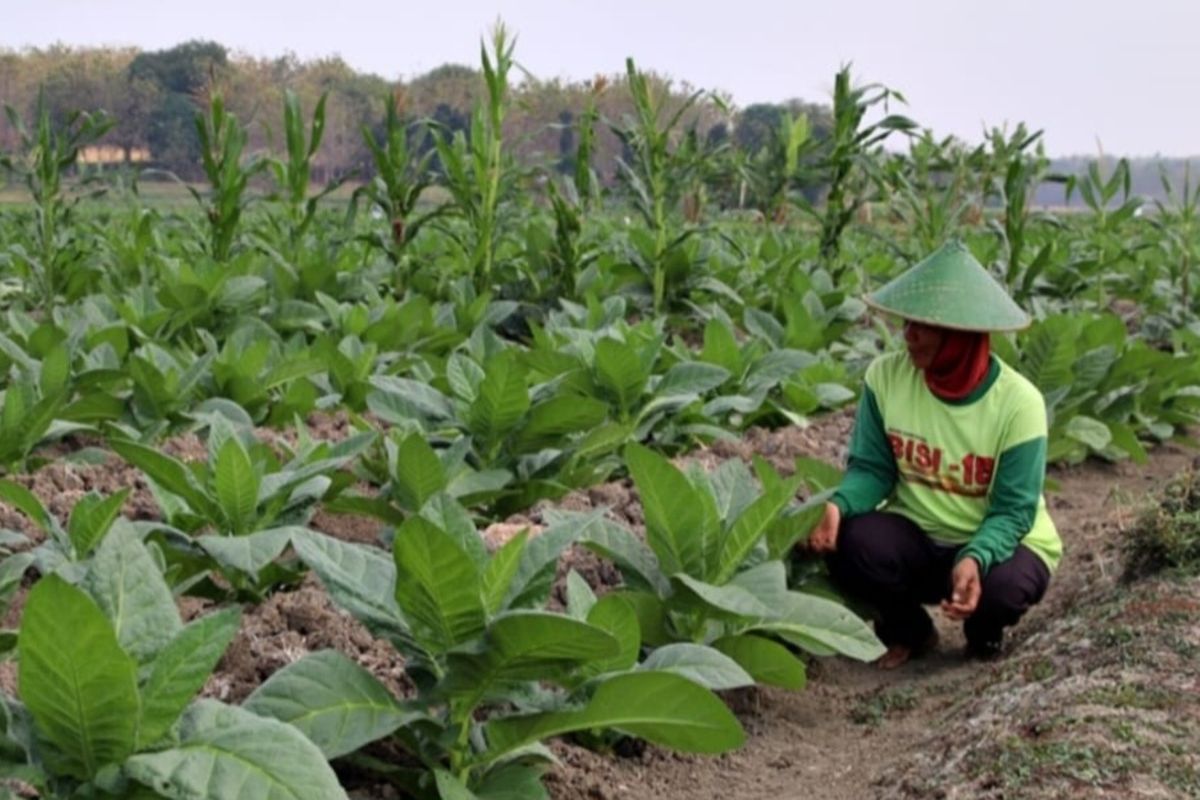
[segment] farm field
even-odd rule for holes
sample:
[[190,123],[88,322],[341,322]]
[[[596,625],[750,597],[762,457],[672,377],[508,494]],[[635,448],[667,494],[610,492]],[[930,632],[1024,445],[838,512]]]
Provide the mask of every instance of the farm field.
[[[1193,485],[1200,385],[1197,279],[1200,188],[1165,180],[1165,203],[1132,196],[1126,162],[1054,177],[1034,131],[996,129],[977,148],[937,137],[885,108],[893,93],[837,74],[829,132],[817,137],[804,116],[783,115],[758,152],[742,155],[687,128],[700,94],[672,106],[631,60],[625,78],[630,114],[611,120],[590,106],[574,120],[571,168],[518,164],[504,135],[513,47],[500,27],[482,56],[486,86],[468,135],[407,118],[391,97],[367,137],[370,178],[321,188],[309,180],[324,130],[324,102],[308,110],[289,92],[280,113],[282,152],[248,153],[246,128],[215,92],[196,118],[206,180],[142,194],[74,166],[77,151],[106,133],[102,114],[26,120],[22,149],[0,158],[13,203],[0,203],[0,548],[1,648],[0,795],[15,797],[559,798],[808,797],[1188,797],[1200,792],[1196,679],[1200,491]],[[819,560],[796,553],[839,479],[866,364],[901,341],[892,321],[870,314],[860,297],[949,240],[962,240],[1035,320],[1025,332],[993,336],[992,349],[1044,392],[1049,414],[1049,502],[1068,552],[1046,599],[1016,630],[1003,659],[981,665],[961,658],[962,634],[945,623],[939,652],[887,674],[869,664],[884,652],[863,608],[837,594]],[[1055,180],[1089,209],[1062,215],[1031,205],[1034,190]],[[600,131],[619,137],[625,154],[606,184],[591,161]]]

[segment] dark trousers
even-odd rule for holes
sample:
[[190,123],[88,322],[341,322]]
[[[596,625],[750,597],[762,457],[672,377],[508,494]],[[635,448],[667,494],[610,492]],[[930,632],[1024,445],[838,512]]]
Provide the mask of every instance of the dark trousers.
[[[934,630],[932,620],[922,605],[935,604],[950,596],[952,571],[959,548],[936,543],[909,519],[894,513],[874,512],[843,519],[838,535],[836,552],[828,559],[833,578],[844,590],[876,606],[880,616],[875,630],[884,645],[921,646]],[[993,566],[982,580],[982,594],[975,612],[963,624],[969,647],[985,652],[997,650],[1001,642],[1003,628],[1013,625],[1044,595],[1051,575],[1041,558],[1021,544],[1011,558]]]

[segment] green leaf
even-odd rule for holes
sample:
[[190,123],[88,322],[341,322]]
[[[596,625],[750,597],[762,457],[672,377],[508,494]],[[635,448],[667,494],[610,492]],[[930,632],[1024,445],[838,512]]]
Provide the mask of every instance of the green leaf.
[[588,513],[564,514],[555,521],[540,535],[529,540],[524,550],[504,604],[505,607],[513,608],[534,605],[543,606],[550,593],[555,575],[555,568],[560,555],[567,547],[585,537],[603,518],[603,509]]
[[68,524],[68,534],[77,558],[86,558],[107,533],[119,514],[132,489],[124,489],[106,498],[92,492],[78,500],[72,509]]
[[631,605],[635,613],[639,630],[643,644],[649,647],[659,647],[673,642],[676,638],[667,631],[667,614],[664,602],[660,597],[649,592],[622,590],[607,596],[619,596]]
[[70,355],[65,344],[59,343],[52,348],[42,360],[39,378],[41,392],[44,397],[58,396],[66,390],[70,375]]
[[718,584],[728,581],[738,570],[754,548],[764,537],[793,496],[798,485],[798,479],[793,479],[766,491],[743,511],[722,539],[719,564],[714,580]]
[[730,376],[730,372],[722,367],[700,362],[689,362],[685,361],[674,365],[665,373],[653,391],[656,397],[691,395],[702,395],[722,385]]
[[239,628],[241,618],[239,609],[223,609],[193,621],[177,633],[162,649],[151,664],[150,673],[141,691],[142,708],[138,736],[138,750],[157,743],[167,733],[196,694],[201,690]]
[[210,521],[215,522],[224,518],[221,509],[200,487],[189,469],[181,462],[163,454],[152,448],[128,440],[112,439],[108,444],[114,451],[128,462],[142,471],[163,489],[185,500],[193,510],[205,516]]
[[573,569],[569,569],[565,578],[566,613],[573,619],[586,620],[590,611],[597,601],[597,596],[583,577]]
[[200,700],[187,710],[180,724],[180,741],[175,747],[155,753],[135,755],[125,762],[124,769],[129,776],[172,800],[226,800],[230,798],[253,798],[260,800],[345,800],[347,796],[319,749],[293,727],[214,700]]
[[399,446],[396,456],[393,489],[402,507],[413,513],[420,512],[427,500],[447,487],[447,477],[442,463],[423,435],[414,433],[404,439]]
[[394,561],[382,554],[378,549],[342,541],[314,531],[293,535],[293,544],[299,556],[318,576],[333,600],[377,635],[382,635],[407,644],[403,649],[410,653],[417,647],[392,590],[397,579]]
[[485,756],[491,760],[528,743],[575,730],[599,728],[615,728],[659,745],[686,752],[719,753],[740,747],[746,738],[740,725],[724,703],[708,690],[678,675],[658,672],[636,672],[616,676],[601,684],[585,708],[572,711],[559,711],[493,720],[484,727],[488,746]]
[[600,400],[583,396],[559,395],[532,407],[527,421],[517,435],[513,446],[515,452],[524,453],[533,452],[547,447],[560,446],[564,437],[570,434],[591,430],[604,421],[609,407]]
[[1135,463],[1142,464],[1146,463],[1148,459],[1148,454],[1131,427],[1122,423],[1110,422],[1108,427],[1112,435],[1112,445],[1118,448],[1130,457]]
[[675,673],[711,690],[725,690],[754,685],[754,679],[731,657],[711,647],[689,643],[674,643],[656,649],[638,666],[640,670],[658,671]]
[[738,617],[761,618],[774,616],[775,611],[761,601],[753,594],[740,586],[732,585],[718,586],[709,584],[681,573],[672,577],[684,597],[689,596],[716,611]]
[[558,675],[574,666],[595,660],[613,657],[619,653],[618,641],[604,630],[561,614],[538,611],[521,610],[506,612],[498,616],[487,629],[486,647],[481,654],[451,654],[452,691],[481,696],[490,686],[499,681],[554,680]]
[[13,506],[23,513],[45,533],[50,534],[58,527],[56,520],[50,515],[37,497],[27,488],[8,479],[0,479],[0,500]]
[[601,386],[614,396],[623,415],[628,415],[643,393],[649,376],[649,372],[635,350],[627,344],[611,338],[602,338],[596,343],[594,364],[597,379]]
[[417,716],[403,708],[383,685],[362,667],[336,651],[326,650],[310,654],[276,672],[242,703],[246,710],[291,724],[321,749],[325,757],[330,760],[353,752],[373,741],[389,735]]
[[55,770],[82,780],[91,780],[104,765],[119,763],[134,750],[138,713],[137,668],[133,659],[123,652],[104,614],[86,594],[53,574],[42,579],[30,592],[24,610],[19,639],[19,691],[34,720],[39,735],[55,746],[44,754]]
[[472,792],[468,787],[452,774],[440,769],[434,769],[434,775],[435,783],[440,800],[479,800],[478,796]]
[[795,464],[796,469],[795,473],[811,491],[816,492],[838,487],[842,479],[842,471],[836,467],[820,459],[802,456],[796,459]]
[[727,325],[718,319],[714,318],[707,322],[704,332],[703,347],[700,356],[703,361],[723,367],[731,373],[735,373],[740,369],[741,361],[741,354],[734,335]]
[[1064,429],[1064,434],[1069,438],[1085,445],[1092,451],[1098,453],[1106,448],[1112,441],[1112,434],[1106,424],[1091,417],[1078,415],[1071,418],[1067,423]]
[[154,559],[136,531],[127,523],[115,527],[98,548],[85,580],[85,588],[107,616],[123,650],[142,664],[148,663],[183,628],[173,595]]
[[642,640],[636,608],[633,601],[622,592],[614,592],[602,597],[594,603],[588,612],[586,620],[588,624],[607,632],[617,641],[618,649],[611,657],[592,660],[583,666],[583,675],[594,676],[609,672],[623,672],[637,665]]
[[780,643],[756,635],[735,635],[721,638],[712,643],[712,647],[730,657],[749,673],[757,683],[793,690],[802,690],[806,684],[806,665]]
[[485,609],[488,615],[493,615],[501,610],[519,565],[529,533],[527,528],[512,538],[493,554],[482,574],[481,587]]
[[640,445],[632,444],[625,449],[625,460],[637,487],[645,514],[647,542],[656,554],[662,571],[669,574],[682,573],[702,577],[706,576],[706,553],[717,534],[713,520],[706,519],[705,506],[698,490],[682,473],[663,457]]
[[799,592],[788,592],[785,601],[772,612],[776,619],[768,619],[757,622],[745,632],[760,631],[775,634],[791,643],[820,655],[831,650],[861,661],[872,661],[883,655],[885,649],[866,622],[841,604],[812,595]]
[[229,531],[237,535],[247,533],[255,521],[260,478],[242,444],[236,436],[230,436],[220,448],[214,468],[214,479],[216,496],[230,526]]
[[447,361],[446,368],[446,377],[451,389],[456,397],[469,403],[474,401],[478,395],[477,388],[485,377],[485,372],[481,367],[468,357],[460,353],[453,353]]
[[530,398],[524,369],[512,358],[494,358],[488,366],[485,379],[478,386],[478,396],[468,409],[466,421],[472,434],[487,444],[496,443],[516,427],[530,408]]
[[242,536],[230,536],[208,535],[197,538],[196,543],[225,569],[232,569],[250,576],[255,576],[282,553],[289,543],[293,534],[305,529],[291,526],[264,530]]
[[414,516],[397,530],[393,545],[393,552],[396,569],[395,597],[415,635],[435,652],[443,652],[481,633],[485,625],[485,617],[480,588],[480,575],[473,560],[449,535],[426,520]]
[[660,596],[667,596],[671,590],[669,580],[660,570],[657,558],[644,541],[622,526],[609,520],[601,518],[591,525],[581,543],[601,556],[610,560],[620,569],[625,584],[635,589],[644,589]]

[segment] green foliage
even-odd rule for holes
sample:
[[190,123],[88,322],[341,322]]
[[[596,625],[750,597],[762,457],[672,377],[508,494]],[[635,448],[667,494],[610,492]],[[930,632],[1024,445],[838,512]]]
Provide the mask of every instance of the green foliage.
[[567,615],[537,610],[547,599],[558,555],[599,521],[598,515],[556,525],[531,542],[522,533],[489,556],[472,525],[443,527],[424,517],[411,517],[396,530],[391,564],[369,549],[310,534],[297,537],[294,545],[337,602],[399,648],[419,692],[411,701],[396,701],[375,679],[333,654],[314,654],[278,672],[247,701],[249,708],[301,726],[329,757],[346,754],[381,736],[390,736],[423,766],[403,783],[411,793],[474,792],[479,795],[517,779],[537,796],[537,777],[546,762],[541,740],[564,732],[613,727],[667,746],[694,752],[720,752],[739,745],[743,736],[735,719],[715,696],[667,665],[630,672],[637,652],[617,638],[638,625],[633,610],[618,602],[577,603]]
[[203,209],[208,221],[210,235],[208,253],[216,262],[225,262],[231,255],[243,214],[248,201],[246,194],[250,181],[255,175],[268,167],[268,161],[256,157],[243,164],[244,151],[248,141],[247,132],[235,116],[227,111],[223,98],[219,93],[214,93],[207,116],[198,112],[195,117],[195,126],[199,142],[204,173],[209,183],[209,196],[205,198],[193,188],[188,189]]
[[486,92],[486,104],[477,104],[472,114],[469,136],[460,131],[450,135],[444,130],[436,131],[434,139],[447,188],[454,199],[454,210],[465,218],[468,228],[465,236],[459,237],[454,229],[447,230],[457,241],[467,259],[475,290],[479,295],[492,289],[499,245],[504,235],[502,207],[511,195],[517,174],[511,156],[505,149],[503,126],[510,104],[509,74],[515,63],[513,57],[515,39],[499,21],[492,30],[491,52],[481,43],[481,56]]
[[633,444],[626,449],[626,461],[639,493],[646,518],[646,543],[615,523],[600,522],[583,542],[619,566],[627,589],[621,593],[636,608],[644,644],[664,649],[676,641],[707,646],[733,661],[755,680],[791,688],[804,686],[804,665],[781,642],[824,656],[836,652],[868,661],[883,651],[865,623],[838,603],[787,589],[785,563],[781,562],[817,520],[806,510],[824,501],[820,497],[793,510],[788,507],[805,473],[784,481],[764,462],[755,463],[762,486],[759,492],[748,469],[738,459],[725,462],[711,475],[694,468],[685,474],[661,456]]
[[[366,234],[366,240],[387,254],[394,265],[403,266],[406,247],[427,223],[444,213],[448,207],[442,205],[420,213],[418,208],[423,192],[434,182],[430,165],[435,151],[417,152],[409,143],[409,127],[401,117],[396,96],[390,93],[385,103],[386,111],[381,143],[370,127],[363,125],[362,136],[370,152],[375,174],[369,182],[355,190],[351,206],[351,215],[356,213],[359,200],[365,199],[371,209],[379,211],[388,223],[386,232]],[[408,264],[400,278],[407,278]]]
[[303,439],[287,461],[281,461],[269,448],[256,442],[248,446],[245,435],[217,416],[210,423],[206,462],[184,462],[148,446],[116,438],[109,443],[114,451],[145,474],[164,516],[162,543],[172,579],[188,587],[205,580],[209,592],[221,590],[206,580],[209,569],[219,570],[235,591],[259,595],[276,584],[296,579],[293,571],[275,562],[289,544],[293,531],[302,529],[326,493],[336,494],[348,479],[335,474],[370,443],[372,434],[359,435],[336,445]]
[[[2,734],[7,770],[18,766],[21,779],[37,788],[41,796],[148,796],[136,783],[151,787],[161,796],[176,798],[227,798],[232,787],[254,785],[263,797],[345,797],[333,774],[313,745],[295,730],[211,700],[193,702],[240,625],[238,611],[218,611],[183,625],[173,598],[148,549],[133,530],[125,526],[103,540],[76,586],[55,574],[43,578],[33,587],[24,606],[17,646],[19,657],[18,698],[5,697],[9,723]],[[281,751],[295,762],[279,760]]]
[[0,169],[15,176],[25,185],[34,204],[35,239],[33,248],[14,247],[12,256],[38,306],[47,310],[55,306],[62,293],[80,294],[89,270],[85,248],[72,224],[75,206],[87,195],[93,178],[85,177],[76,188],[68,185],[65,179],[69,170],[76,164],[80,151],[102,138],[116,123],[102,111],[94,114],[78,111],[72,112],[60,126],[53,122],[43,94],[39,93],[36,131],[30,134],[15,108],[6,104],[5,110],[9,123],[19,136],[23,152],[18,156],[0,154]]
[[1200,366],[1192,356],[1155,350],[1140,339],[1130,337],[1120,319],[1110,314],[1063,314],[1047,317],[1017,337],[1016,352],[1003,340],[998,341],[998,350],[1041,390],[1046,399],[1049,421],[1048,460],[1078,463],[1091,454],[1113,460],[1129,457],[1141,462],[1147,458],[1143,441],[1166,441],[1195,423],[1200,412]]

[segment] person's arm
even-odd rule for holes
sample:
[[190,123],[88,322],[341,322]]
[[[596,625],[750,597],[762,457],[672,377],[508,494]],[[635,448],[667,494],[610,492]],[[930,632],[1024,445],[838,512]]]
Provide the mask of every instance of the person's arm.
[[892,448],[887,437],[882,418],[874,393],[869,386],[864,385],[849,446],[848,466],[841,483],[831,499],[844,517],[856,515],[872,511],[885,499],[890,496],[898,479],[898,470]]

